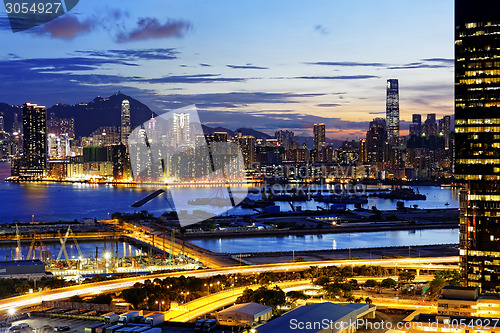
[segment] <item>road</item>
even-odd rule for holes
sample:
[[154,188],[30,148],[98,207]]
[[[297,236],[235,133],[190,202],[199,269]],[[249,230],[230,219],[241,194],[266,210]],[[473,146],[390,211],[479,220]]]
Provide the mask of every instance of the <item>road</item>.
[[38,293],[24,295],[0,300],[0,311],[15,308],[22,308],[32,306],[39,304],[44,300],[60,300],[76,295],[86,295],[98,292],[108,292],[120,290],[131,287],[137,282],[142,283],[148,279],[152,280],[156,278],[161,279],[167,277],[191,276],[201,278],[205,278],[221,274],[225,275],[232,274],[249,274],[269,272],[282,272],[287,271],[291,272],[308,269],[312,266],[320,267],[329,266],[355,266],[368,265],[388,267],[402,269],[409,267],[418,267],[418,265],[425,267],[436,264],[440,266],[445,263],[457,264],[459,257],[447,257],[445,258],[422,258],[359,260],[344,260],[290,263],[247,266],[226,267],[217,269],[213,269],[155,274],[115,280],[73,286],[45,291]]
[[[251,285],[245,287],[237,288],[200,298],[187,303],[175,310],[165,311],[165,319],[177,322],[187,322],[200,317],[206,314],[211,313],[225,306],[233,304],[239,296],[241,296],[246,288],[255,289],[261,285]],[[375,305],[403,309],[407,309],[424,308],[428,309],[432,308],[433,304],[429,303],[424,304],[418,301],[404,301],[383,299],[379,299],[375,297],[371,297]],[[313,285],[310,280],[298,280],[296,281],[289,281],[270,284],[270,287],[278,286],[285,292],[294,290],[321,289],[317,286]],[[369,279],[373,279],[379,282],[387,278],[392,278],[397,280],[398,276],[385,276],[383,277],[354,277],[359,283],[363,283]],[[415,282],[426,282],[433,279],[434,275],[426,275],[415,278]]]

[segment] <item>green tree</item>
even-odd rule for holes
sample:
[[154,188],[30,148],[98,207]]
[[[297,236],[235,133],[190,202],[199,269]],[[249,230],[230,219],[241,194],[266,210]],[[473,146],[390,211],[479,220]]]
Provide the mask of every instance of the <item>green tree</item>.
[[398,278],[398,282],[403,283],[411,283],[416,278],[415,273],[408,271],[401,271],[399,274]]
[[299,299],[305,299],[303,300],[310,298],[302,291],[291,291],[286,293],[286,297],[289,298],[292,303],[298,300]]
[[112,298],[112,296],[108,294],[99,294],[91,299],[90,302],[90,303],[99,304],[111,304]]
[[134,309],[139,309],[140,304],[146,299],[147,295],[146,291],[144,288],[136,287],[131,287],[133,288],[126,289],[122,291],[121,296],[124,300],[132,305]]
[[430,298],[434,300],[438,298],[441,293],[443,287],[445,287],[448,283],[440,276],[435,276],[435,278],[430,282],[428,291],[427,292]]
[[396,286],[398,282],[391,278],[386,278],[381,282],[381,286],[385,288],[392,288]]
[[327,285],[330,281],[330,279],[328,277],[324,276],[319,276],[313,283],[313,284],[321,286],[323,286]]
[[377,281],[373,279],[370,279],[366,281],[364,285],[367,287],[372,287],[370,288],[378,286],[378,282]]

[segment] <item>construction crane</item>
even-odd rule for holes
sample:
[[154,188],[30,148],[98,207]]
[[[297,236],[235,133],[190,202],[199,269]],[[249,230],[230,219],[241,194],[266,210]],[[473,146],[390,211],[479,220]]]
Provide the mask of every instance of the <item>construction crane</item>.
[[64,237],[64,239],[62,236],[59,230],[58,231],[59,240],[61,244],[61,248],[59,252],[57,258],[58,262],[61,258],[63,252],[67,261],[69,264],[70,258],[66,250],[66,244],[69,236],[71,236],[78,251],[80,261],[83,257],[83,255],[76,239],[75,235],[71,229],[69,225],[68,228]]
[[[33,259],[35,259],[36,253],[35,247],[36,239],[36,234],[34,230],[33,231],[33,236],[29,249],[27,257],[28,260]],[[32,256],[33,253],[33,258]]]

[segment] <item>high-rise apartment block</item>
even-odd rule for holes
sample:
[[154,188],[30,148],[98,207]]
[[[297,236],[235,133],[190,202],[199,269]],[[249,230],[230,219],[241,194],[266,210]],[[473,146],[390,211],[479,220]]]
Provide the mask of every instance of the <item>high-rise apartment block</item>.
[[455,7],[455,178],[467,187],[460,194],[460,243],[461,271],[465,286],[480,287],[483,291],[498,289],[500,285],[500,48],[500,21],[498,11],[499,5],[497,0],[455,0]]
[[44,106],[38,106],[37,104],[25,103],[23,106],[23,153],[22,166],[23,174],[34,177],[42,177],[47,166],[47,144],[46,121],[46,111]]

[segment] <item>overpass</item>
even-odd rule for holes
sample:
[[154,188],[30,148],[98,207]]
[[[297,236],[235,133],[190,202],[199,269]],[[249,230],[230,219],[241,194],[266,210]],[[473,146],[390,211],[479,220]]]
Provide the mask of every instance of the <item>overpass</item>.
[[212,269],[155,274],[134,277],[79,285],[61,288],[8,298],[0,300],[0,311],[7,310],[13,308],[23,308],[33,306],[39,304],[44,300],[59,300],[71,297],[77,295],[85,295],[97,292],[110,292],[124,289],[132,287],[137,282],[142,283],[146,280],[160,279],[170,277],[191,276],[201,278],[206,278],[221,274],[223,275],[236,274],[252,274],[256,273],[294,271],[304,270],[311,267],[342,266],[354,266],[371,265],[375,266],[405,268],[407,264],[412,267],[419,265],[427,266],[433,264],[442,265],[446,263],[457,264],[459,259],[458,257],[447,257],[445,258],[416,258],[394,259],[356,260],[344,260],[290,263],[247,266],[237,266]]

